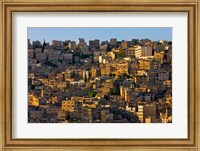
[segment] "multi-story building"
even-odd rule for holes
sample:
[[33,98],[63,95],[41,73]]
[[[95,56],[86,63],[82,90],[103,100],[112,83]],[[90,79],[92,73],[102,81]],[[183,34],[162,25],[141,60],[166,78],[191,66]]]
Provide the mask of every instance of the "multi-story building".
[[141,56],[152,56],[153,55],[152,52],[152,47],[150,46],[142,46],[141,48],[142,54],[141,52]]
[[90,69],[91,77],[95,78],[99,76],[99,67],[93,67]]
[[33,94],[28,94],[28,105],[31,106],[39,106],[39,99]]
[[59,110],[57,113],[58,119],[61,123],[63,120],[63,123],[66,119],[67,115],[66,111],[62,110]]
[[81,122],[87,123],[91,123],[93,118],[92,111],[92,109],[87,107],[84,107],[82,110],[82,121]]
[[160,52],[160,53],[155,52],[154,55],[155,59],[159,61],[160,61],[161,64],[163,64],[164,54],[164,52]]
[[59,51],[50,51],[48,52],[47,53],[47,57],[48,61],[57,61],[59,57],[59,55],[62,53]]
[[37,51],[39,52],[35,52],[36,60],[40,62],[42,61],[46,61],[47,57],[46,52],[41,52]]
[[107,52],[109,45],[108,41],[102,41],[100,47],[101,50],[106,50]]
[[[151,122],[151,123],[155,121],[156,119],[156,105],[155,103],[151,103],[149,104],[140,102],[138,105],[138,112],[136,112],[137,115],[141,123],[145,123],[145,119],[147,118],[147,123]],[[150,118],[150,122],[149,120]]]
[[165,72],[162,71],[158,73],[158,80],[165,81],[165,80],[169,80],[169,72],[165,71],[167,72]]
[[81,46],[80,45],[79,49],[81,53],[86,54],[91,54],[91,52],[89,52],[89,48],[88,45],[85,44]]
[[62,110],[69,112],[74,112],[75,101],[73,100],[63,100],[62,103]]
[[123,49],[127,49],[129,47],[128,42],[129,41],[122,41],[120,45],[120,48]]
[[113,114],[109,112],[111,111],[108,109],[104,109],[106,110],[101,110],[101,122],[104,123],[108,123],[112,122],[113,118]]
[[76,42],[75,41],[71,41],[69,44],[69,48],[72,50],[76,50]]
[[139,46],[135,46],[128,48],[126,51],[126,56],[129,57],[133,57],[133,56],[137,58],[140,57],[141,57],[141,47]]
[[115,38],[111,38],[110,41],[110,47],[112,48],[117,46],[117,39]]
[[52,40],[52,46],[55,47],[61,47],[62,45],[62,41],[54,40]]
[[34,122],[39,123],[40,123],[43,117],[43,111],[41,110],[30,110],[28,111],[29,117],[29,122],[32,123],[36,123]]
[[32,42],[33,48],[33,49],[37,48],[41,48],[42,46],[40,41],[34,41]]
[[116,72],[114,72],[118,75],[127,74],[128,76],[129,72],[129,69],[128,62],[120,62],[119,64],[118,62],[115,68]]
[[100,64],[101,77],[102,76],[106,76],[110,75],[111,71],[111,66],[108,64]]
[[32,50],[28,50],[28,59],[33,59],[34,57],[34,51]]
[[95,50],[93,51],[94,57],[101,56],[99,55],[105,56],[106,54],[106,50]]
[[63,58],[63,60],[69,63],[72,63],[73,61],[73,53],[64,53],[66,54],[62,54]]
[[30,39],[28,39],[28,50],[33,49],[33,47],[31,43],[30,44]]
[[148,59],[140,59],[139,62],[139,69],[146,70],[150,70],[153,68],[152,64],[153,66],[152,61],[151,59],[146,60]]
[[84,38],[80,38],[79,37],[78,42],[79,47],[85,45],[85,39]]
[[62,89],[62,90],[66,88],[66,82],[64,82],[60,81],[56,83],[56,85],[58,89]]
[[135,45],[139,45],[140,40],[138,39],[132,39],[133,44]]
[[100,43],[101,42],[97,39],[93,40],[90,40],[89,43],[89,49],[93,51],[94,50],[99,49]]
[[107,56],[111,58],[113,60],[117,59],[116,58],[116,54],[114,52],[110,51],[111,52],[107,52]]

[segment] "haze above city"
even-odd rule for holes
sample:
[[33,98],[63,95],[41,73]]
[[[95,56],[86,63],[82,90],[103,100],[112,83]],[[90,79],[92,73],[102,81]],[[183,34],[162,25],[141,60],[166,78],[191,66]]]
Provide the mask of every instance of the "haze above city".
[[98,39],[101,41],[108,40],[109,42],[110,38],[117,38],[117,40],[130,40],[135,38],[136,39],[143,39],[147,38],[153,40],[151,41],[165,40],[172,41],[172,28],[168,27],[144,27],[146,28],[136,27],[131,28],[129,27],[111,27],[113,28],[107,27],[30,27],[26,30],[28,30],[28,38],[29,38],[31,42],[37,40],[41,41],[42,42],[45,38],[45,41],[51,43],[53,39],[54,40],[61,40],[61,41],[65,40],[69,40],[76,41],[80,38],[84,38],[87,42],[90,40],[94,39]]

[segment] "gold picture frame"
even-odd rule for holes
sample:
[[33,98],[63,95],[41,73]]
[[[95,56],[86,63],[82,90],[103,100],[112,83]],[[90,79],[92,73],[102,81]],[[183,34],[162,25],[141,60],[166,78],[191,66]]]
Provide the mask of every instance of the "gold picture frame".
[[[162,0],[157,1],[155,0],[143,0],[139,1],[133,0],[108,0],[110,1],[102,0],[101,1],[95,0],[45,0],[42,2],[38,0],[32,0],[28,1],[22,0],[0,0],[0,7],[1,11],[0,15],[1,19],[0,26],[0,33],[3,33],[0,37],[0,70],[1,76],[0,83],[1,87],[0,96],[1,96],[0,103],[0,119],[1,117],[0,126],[0,134],[3,134],[0,138],[0,150],[68,150],[123,150],[136,150],[140,151],[149,150],[168,150],[172,151],[183,150],[196,151],[200,150],[200,115],[199,108],[200,110],[199,95],[199,74],[200,68],[199,63],[200,59],[199,55],[200,49],[198,45],[200,42],[200,25],[199,21],[200,17],[200,1],[196,0],[168,0],[170,1]],[[11,55],[12,49],[12,14],[16,12],[91,12],[165,12],[187,12],[188,14],[188,66],[188,135],[188,139],[12,139],[12,80],[12,59]]]

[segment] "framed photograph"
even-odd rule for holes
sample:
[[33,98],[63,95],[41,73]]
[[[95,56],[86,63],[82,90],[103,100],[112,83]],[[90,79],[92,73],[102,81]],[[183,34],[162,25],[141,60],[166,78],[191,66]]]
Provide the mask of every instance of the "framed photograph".
[[132,0],[91,1],[49,0],[41,2],[31,0],[27,2],[21,0],[9,1],[0,0],[1,14],[0,30],[2,34],[0,38],[1,83],[0,104],[1,113],[0,142],[2,150],[98,150],[192,150],[199,150],[200,143],[198,139],[200,135],[199,118],[199,64],[199,18],[199,1],[192,0],[186,1],[162,1],[146,0],[139,2]]

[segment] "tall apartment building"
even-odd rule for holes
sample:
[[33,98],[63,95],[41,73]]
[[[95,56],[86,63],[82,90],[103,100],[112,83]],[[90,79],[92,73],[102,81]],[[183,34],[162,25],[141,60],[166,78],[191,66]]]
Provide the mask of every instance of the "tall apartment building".
[[93,40],[90,40],[89,43],[89,49],[93,51],[94,50],[99,49],[100,43],[101,42],[97,39]]
[[142,53],[141,48],[140,46],[135,46],[128,48],[126,51],[126,55],[127,57],[131,57],[135,56],[136,58],[141,57],[142,54],[140,53]]
[[141,56],[152,56],[153,55],[152,51],[152,47],[150,46],[142,46],[141,48],[142,54],[141,52]]
[[112,48],[117,46],[117,39],[115,38],[111,38],[110,41],[110,47]]
[[141,123],[146,123],[145,119],[146,121],[147,119],[147,123],[152,122],[156,119],[156,104],[154,103],[147,104],[147,103],[142,102],[138,104],[138,112],[136,112],[137,115]]
[[52,46],[57,47],[61,47],[62,45],[62,41],[54,40],[52,40]]

